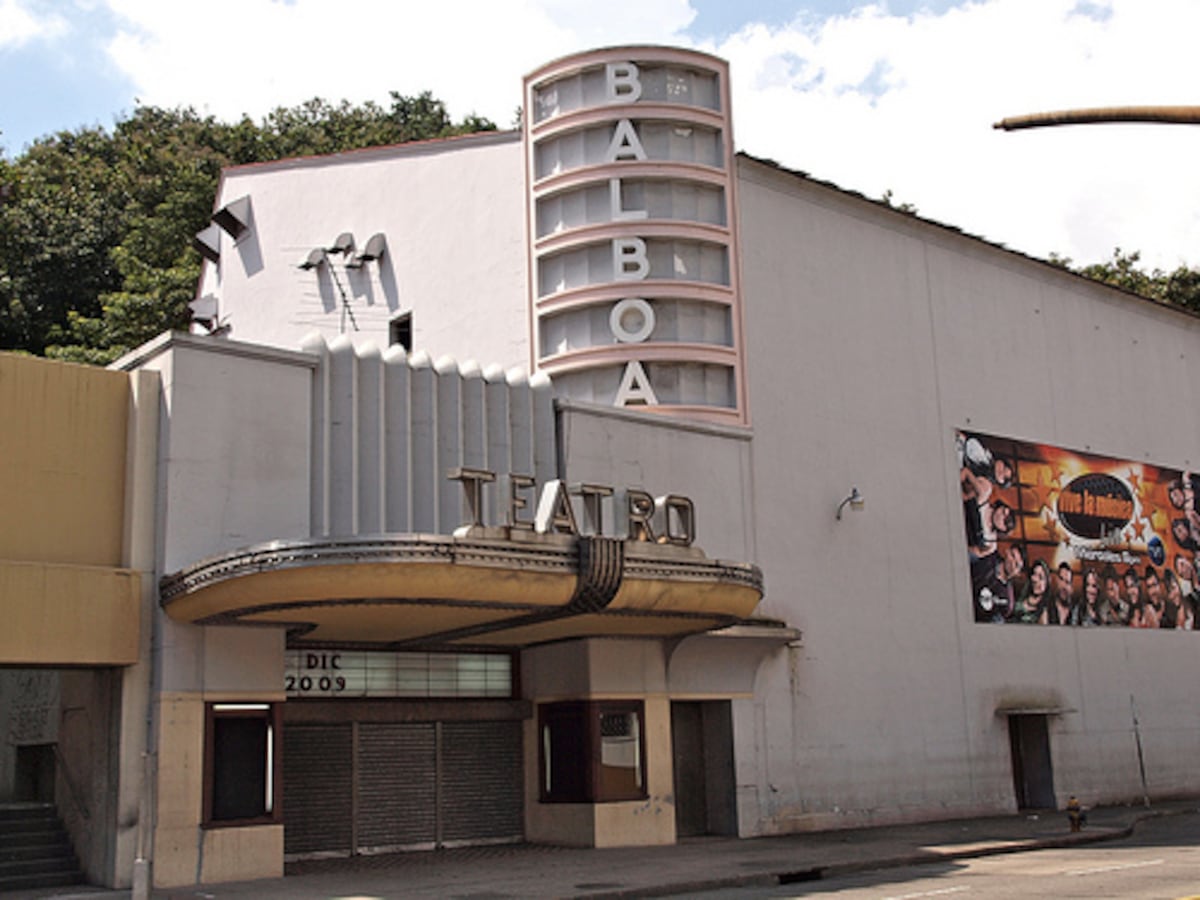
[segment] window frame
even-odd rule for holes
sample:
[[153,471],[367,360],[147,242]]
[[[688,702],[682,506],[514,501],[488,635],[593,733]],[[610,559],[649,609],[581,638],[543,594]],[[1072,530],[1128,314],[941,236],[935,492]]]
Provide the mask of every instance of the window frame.
[[[543,803],[601,803],[638,801],[648,799],[645,705],[643,700],[575,700],[538,704],[538,722],[539,800]],[[636,768],[640,775],[640,785],[630,790],[622,790],[605,787],[602,752],[603,740],[601,721],[603,716],[634,714],[638,723]],[[548,781],[563,764],[562,760],[548,758],[554,751],[550,743],[553,736],[546,731],[555,725],[573,727],[577,729],[573,742],[581,746],[582,758],[566,762],[573,768],[565,786],[557,787]]]
[[[205,703],[202,828],[240,827],[257,825],[282,824],[282,704],[274,702],[217,701]],[[216,742],[217,722],[222,719],[250,719],[264,722],[267,730],[264,780],[268,796],[264,797],[263,807],[267,807],[261,815],[214,819],[214,805],[217,775]]]
[[389,320],[388,328],[389,346],[399,345],[408,353],[412,353],[413,333],[412,311],[409,311],[398,315]]

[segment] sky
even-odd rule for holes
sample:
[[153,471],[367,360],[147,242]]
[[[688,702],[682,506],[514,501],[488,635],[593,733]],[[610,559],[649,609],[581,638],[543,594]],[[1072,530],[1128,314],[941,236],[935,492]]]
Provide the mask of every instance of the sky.
[[507,128],[514,123],[525,74],[562,55],[596,47],[645,42],[690,47],[722,56],[731,64],[734,143],[738,149],[871,197],[912,205],[921,215],[1036,257],[1065,256],[1079,265],[1108,259],[1115,248],[1141,251],[1143,263],[1166,270],[1200,261],[1200,127],[1177,125],[1087,125],[1003,133],[991,125],[1003,117],[1045,110],[1137,104],[1200,104],[1193,44],[1200,29],[1200,0],[548,0],[192,0],[0,0],[0,148],[11,158],[39,137],[92,125],[110,129],[139,105],[188,106],[221,119],[260,118],[271,109],[311,99],[388,102],[389,90],[411,95],[430,90],[457,118],[476,112]]

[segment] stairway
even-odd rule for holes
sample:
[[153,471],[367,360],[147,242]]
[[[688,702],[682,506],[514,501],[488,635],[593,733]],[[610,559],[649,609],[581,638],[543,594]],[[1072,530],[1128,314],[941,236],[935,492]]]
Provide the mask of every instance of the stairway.
[[70,841],[53,804],[45,803],[0,803],[0,893],[14,890],[80,884],[84,879]]

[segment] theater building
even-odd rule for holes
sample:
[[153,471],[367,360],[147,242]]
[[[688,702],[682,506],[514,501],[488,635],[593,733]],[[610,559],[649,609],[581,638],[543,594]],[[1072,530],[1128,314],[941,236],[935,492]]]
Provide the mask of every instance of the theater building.
[[[138,852],[159,886],[281,874],[286,859],[521,840],[591,846],[668,844],[702,834],[753,836],[1061,806],[1072,793],[1089,805],[1199,793],[1195,570],[1200,534],[1191,471],[1200,462],[1198,319],[734,150],[727,64],[707,54],[661,47],[622,47],[562,58],[527,76],[522,130],[227,169],[200,246],[206,257],[192,334],[166,334],[119,361],[113,373],[158,391],[152,424],[155,482],[144,742],[131,733],[118,756],[151,759],[136,827]],[[114,850],[111,884],[129,878],[133,858]]]

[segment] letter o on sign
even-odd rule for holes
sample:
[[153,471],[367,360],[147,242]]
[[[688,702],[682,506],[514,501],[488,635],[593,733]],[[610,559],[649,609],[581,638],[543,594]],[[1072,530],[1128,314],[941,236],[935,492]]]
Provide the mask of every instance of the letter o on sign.
[[646,300],[638,298],[627,298],[619,301],[612,308],[609,321],[611,331],[618,341],[625,343],[637,343],[645,341],[651,334],[655,326],[655,317],[653,309]]

